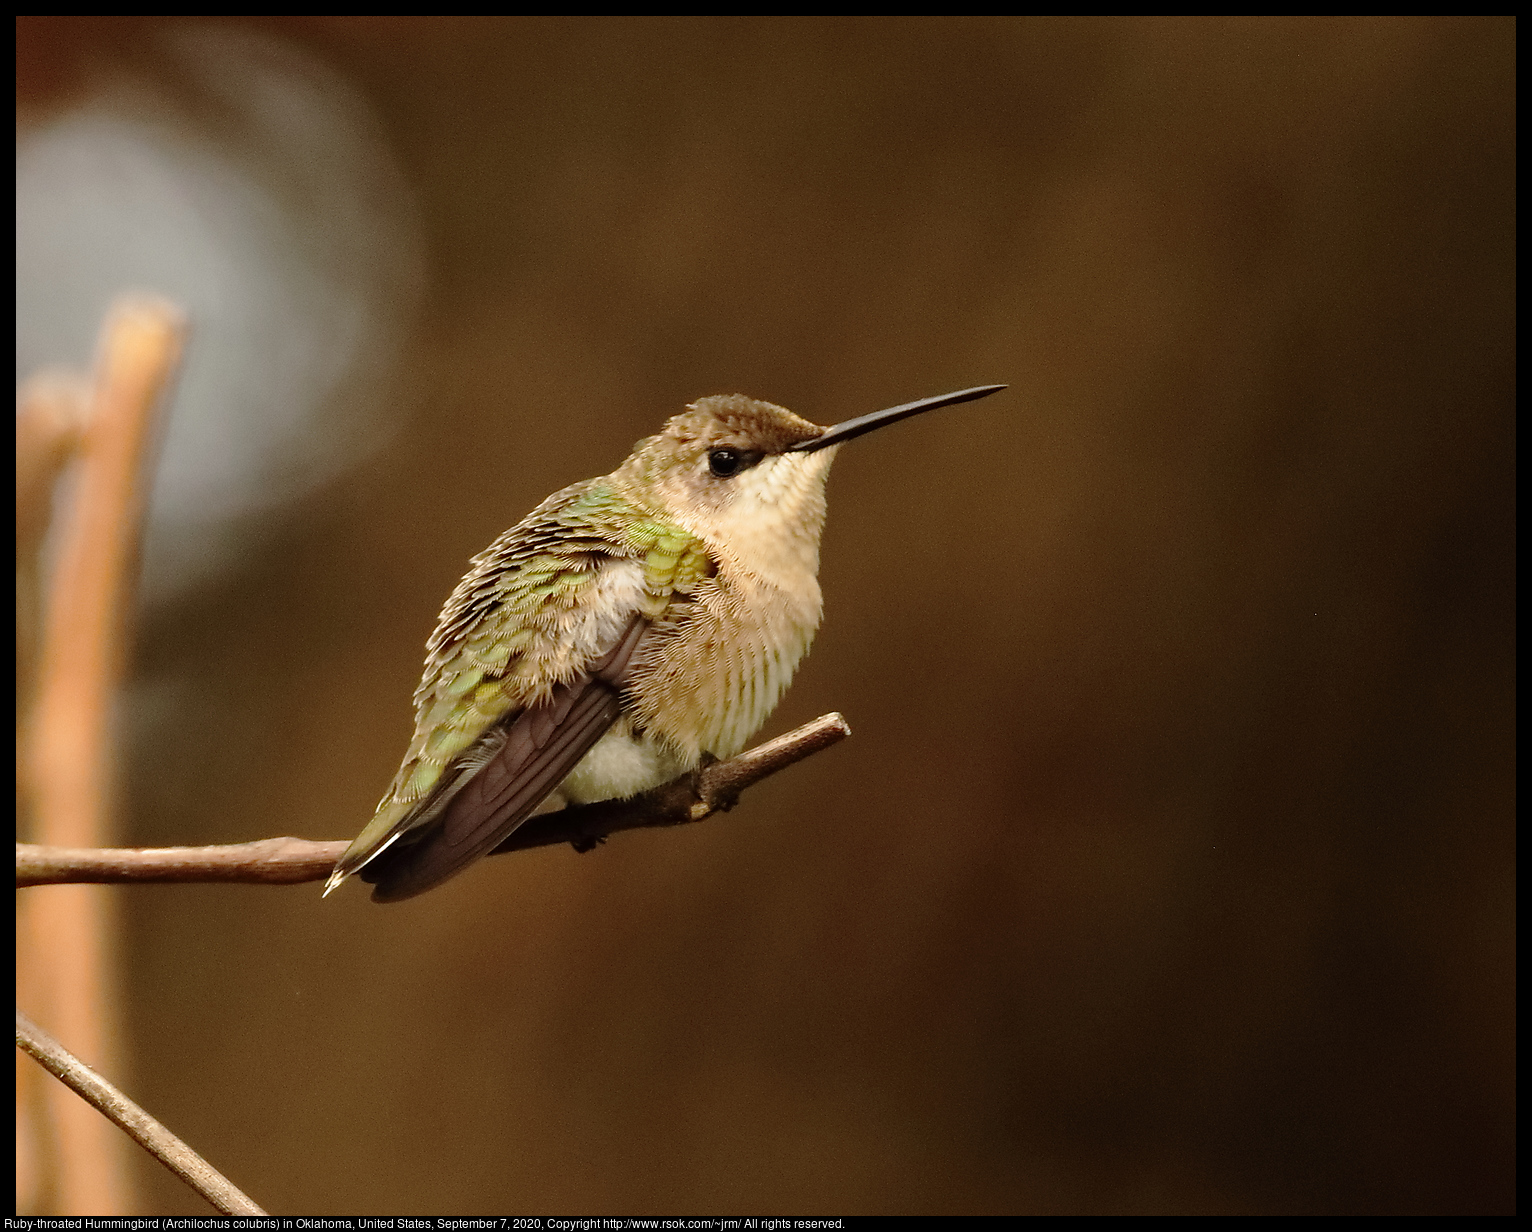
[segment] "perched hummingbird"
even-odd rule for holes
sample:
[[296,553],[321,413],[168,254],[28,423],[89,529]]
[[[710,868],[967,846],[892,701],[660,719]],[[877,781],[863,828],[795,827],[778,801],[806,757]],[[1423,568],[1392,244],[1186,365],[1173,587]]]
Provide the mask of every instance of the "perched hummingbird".
[[643,441],[614,473],[567,487],[551,496],[476,558],[440,613],[415,698],[416,729],[406,756],[375,815],[335,865],[326,895],[354,873],[375,884],[374,901],[398,902],[436,886],[494,849],[535,812],[638,794],[697,767],[708,754],[721,759],[739,752],[772,711],[817,631],[823,606],[817,576],[828,470],[840,443],[920,412],[985,397],[1006,387],[992,384],[903,404],[824,428],[776,405],[735,395],[702,398]]

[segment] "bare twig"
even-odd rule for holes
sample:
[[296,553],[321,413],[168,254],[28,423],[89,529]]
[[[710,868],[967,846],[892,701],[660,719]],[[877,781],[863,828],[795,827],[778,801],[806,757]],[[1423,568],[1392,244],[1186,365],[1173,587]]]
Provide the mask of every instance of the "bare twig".
[[[496,850],[496,854],[567,842],[584,851],[619,830],[691,823],[732,807],[741,792],[756,782],[845,738],[851,730],[842,716],[833,712],[727,760],[717,762],[632,799],[579,806],[532,818]],[[69,848],[17,844],[17,886],[91,882],[227,882],[283,884],[317,881],[327,877],[348,842],[274,838],[241,844],[219,846],[139,849]]]
[[153,436],[154,413],[179,358],[183,327],[179,311],[159,300],[130,300],[116,306],[104,329],[90,419],[84,430],[80,484],[50,593],[29,762],[31,795],[40,833],[56,843],[97,841],[106,810],[110,713],[125,659],[125,635],[139,550],[141,513],[145,502],[144,462]]
[[327,877],[347,845],[347,841],[319,841],[282,837],[239,844],[193,847],[145,848],[78,848],[17,844],[17,885],[144,882],[221,882],[290,884],[314,881]]
[[[155,413],[180,356],[183,328],[180,311],[159,300],[128,300],[115,305],[104,326],[86,414],[75,442],[66,381],[49,394],[56,402],[18,467],[18,513],[49,509],[48,487],[71,446],[80,458],[74,500],[61,519],[58,555],[46,601],[33,704],[18,711],[18,771],[33,836],[45,843],[73,846],[100,845],[109,835],[112,764],[111,713],[122,674],[146,493],[146,461],[154,438]],[[100,892],[83,887],[24,903],[17,930],[30,941],[18,958],[18,984],[28,989],[74,1047],[109,1064],[115,1053],[114,982],[109,902]],[[54,1183],[62,1214],[126,1214],[132,1205],[120,1141],[95,1113],[56,1089],[47,1098],[56,1145]],[[23,529],[38,535],[40,511]]]
[[45,532],[50,518],[53,486],[59,472],[78,448],[87,418],[90,395],[89,381],[71,370],[53,369],[33,376],[18,390],[16,431],[17,509],[17,545],[19,557],[37,545]]
[[32,377],[18,390],[16,425],[16,571],[17,697],[22,706],[34,695],[42,605],[40,547],[52,518],[54,486],[61,472],[78,450],[88,414],[91,389],[88,380],[80,373],[55,368]]
[[16,1015],[17,1045],[112,1122],[119,1126],[146,1150],[224,1214],[263,1215],[267,1213],[162,1124],[32,1022],[18,1009]]

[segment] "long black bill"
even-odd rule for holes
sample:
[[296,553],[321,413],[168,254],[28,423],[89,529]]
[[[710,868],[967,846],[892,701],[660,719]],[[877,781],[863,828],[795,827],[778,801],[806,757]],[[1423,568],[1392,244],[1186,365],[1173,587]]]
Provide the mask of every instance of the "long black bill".
[[841,443],[892,423],[937,408],[983,398],[1007,388],[1003,383],[976,387],[942,395],[930,397],[857,417],[829,427],[820,437],[790,446],[785,452],[810,452]]

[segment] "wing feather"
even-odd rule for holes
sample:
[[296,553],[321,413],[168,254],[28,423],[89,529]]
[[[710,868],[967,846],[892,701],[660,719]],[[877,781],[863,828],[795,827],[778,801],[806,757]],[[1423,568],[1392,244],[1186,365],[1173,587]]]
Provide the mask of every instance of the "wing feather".
[[613,647],[587,671],[556,687],[545,701],[529,707],[486,739],[499,746],[458,784],[429,826],[416,826],[416,833],[384,849],[359,872],[362,880],[375,884],[374,901],[400,901],[435,887],[494,849],[521,825],[606,732],[621,713],[621,691],[635,655],[650,626],[648,621],[636,615]]
[[372,818],[336,864],[325,893],[364,869],[384,902],[408,897],[454,874],[504,839],[557,787],[633,699],[624,690],[636,650],[651,628],[659,641],[673,629],[678,580],[695,583],[700,563],[679,580],[675,568],[660,569],[690,537],[683,530],[630,505],[604,480],[591,480],[557,492],[478,556],[443,608],[427,645],[427,664],[415,696],[416,731],[398,772]]

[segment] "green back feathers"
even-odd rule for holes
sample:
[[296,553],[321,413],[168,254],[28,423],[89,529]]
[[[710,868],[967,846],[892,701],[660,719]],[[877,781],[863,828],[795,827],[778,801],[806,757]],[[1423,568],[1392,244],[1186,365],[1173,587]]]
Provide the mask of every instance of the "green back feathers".
[[415,696],[416,728],[410,748],[373,820],[352,846],[357,852],[382,841],[450,781],[449,773],[494,725],[524,708],[531,699],[584,666],[570,661],[566,631],[603,566],[618,558],[640,562],[648,617],[661,618],[677,592],[687,596],[714,567],[701,541],[665,516],[636,506],[601,479],[578,483],[555,494],[473,560],[472,567],[444,606],[428,645],[427,667]]

